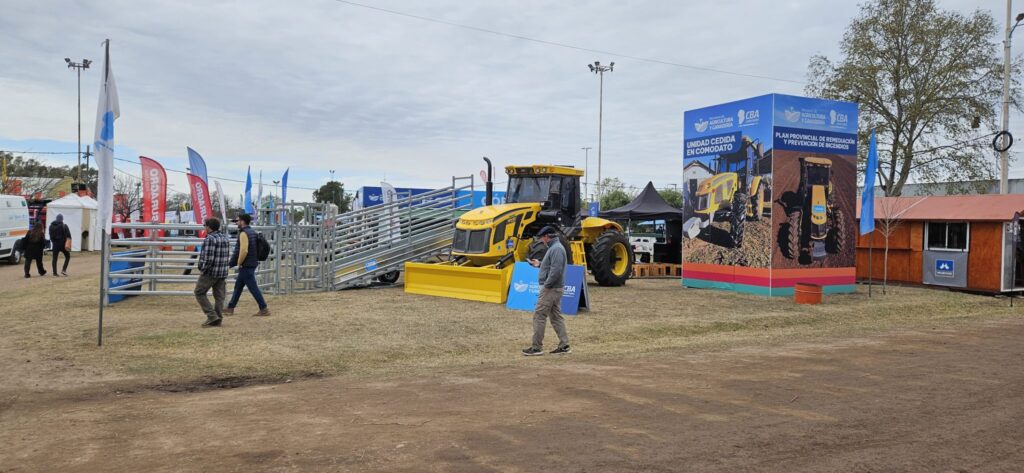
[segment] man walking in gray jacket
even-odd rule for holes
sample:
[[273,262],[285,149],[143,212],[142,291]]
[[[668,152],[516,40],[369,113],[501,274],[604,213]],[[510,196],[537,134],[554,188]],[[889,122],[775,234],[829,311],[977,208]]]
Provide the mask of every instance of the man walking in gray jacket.
[[566,251],[556,237],[556,230],[550,226],[546,226],[539,231],[537,235],[548,247],[542,261],[530,260],[531,264],[540,268],[539,277],[539,282],[541,286],[540,293],[536,304],[533,324],[534,332],[531,346],[521,350],[525,356],[534,356],[543,355],[543,341],[545,333],[547,319],[549,319],[559,339],[559,346],[550,353],[555,354],[567,354],[571,352],[564,319],[560,312],[560,306],[564,288],[564,275],[567,263]]

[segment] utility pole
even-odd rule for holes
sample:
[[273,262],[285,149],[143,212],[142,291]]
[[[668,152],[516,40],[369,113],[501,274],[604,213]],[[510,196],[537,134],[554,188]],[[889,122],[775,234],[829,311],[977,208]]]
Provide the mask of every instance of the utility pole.
[[92,61],[84,58],[81,63],[72,62],[70,58],[64,58],[68,68],[72,68],[76,70],[77,74],[77,91],[78,98],[77,102],[78,116],[78,165],[76,175],[76,180],[80,182],[81,180],[81,162],[82,158],[81,135],[81,71],[84,69],[88,69]]
[[1017,14],[1016,22],[1011,27],[1012,0],[1006,0],[1006,26],[1004,42],[1004,78],[1003,85],[1002,118],[1001,143],[997,149],[1000,153],[1000,195],[1009,193],[1008,184],[1008,150],[1011,145],[1011,136],[1009,132],[1009,92],[1011,68],[1011,40],[1013,32],[1024,18],[1024,13]]
[[585,151],[585,174],[586,178],[584,181],[584,196],[588,203],[590,198],[588,187],[591,177],[589,173],[589,151],[593,147],[582,147],[581,149]]
[[614,65],[613,61],[607,66],[602,66],[598,60],[592,64],[588,64],[590,71],[598,75],[600,79],[599,92],[599,126],[598,159],[597,191],[598,195],[598,201],[603,196],[601,168],[602,170],[602,143],[603,121],[603,73],[613,71]]

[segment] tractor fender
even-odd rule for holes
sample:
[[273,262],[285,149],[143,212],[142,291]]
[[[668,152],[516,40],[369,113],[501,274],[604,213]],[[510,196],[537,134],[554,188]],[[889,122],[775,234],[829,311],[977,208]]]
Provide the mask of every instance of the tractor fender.
[[622,233],[623,229],[621,225],[613,221],[597,217],[586,217],[581,223],[581,228],[580,235],[586,244],[595,241],[605,231],[609,229],[615,229]]

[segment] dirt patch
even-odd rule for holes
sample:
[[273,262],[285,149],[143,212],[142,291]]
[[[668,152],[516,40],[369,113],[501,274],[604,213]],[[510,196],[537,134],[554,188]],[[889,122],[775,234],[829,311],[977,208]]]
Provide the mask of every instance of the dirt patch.
[[[574,355],[531,359],[514,356],[515,366],[444,370],[429,375],[362,380],[343,377],[169,395],[153,391],[70,402],[16,403],[0,417],[6,440],[0,446],[1,471],[388,471],[644,471],[856,471],[1017,471],[1024,462],[1024,428],[1018,420],[1024,415],[1024,372],[1015,361],[1024,356],[1024,321],[1017,319],[958,330],[912,331],[826,344],[790,344],[768,349],[751,347],[718,353],[670,352],[623,361],[587,362]],[[578,353],[586,353],[586,344],[574,347]]]

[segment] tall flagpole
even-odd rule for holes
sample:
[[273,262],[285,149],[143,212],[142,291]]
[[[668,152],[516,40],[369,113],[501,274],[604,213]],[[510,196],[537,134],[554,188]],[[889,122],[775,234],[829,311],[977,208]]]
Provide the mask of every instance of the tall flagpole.
[[[98,346],[103,346],[103,320],[107,289],[108,279],[108,241],[107,226],[110,222],[104,222],[104,227],[101,232],[101,274],[98,317],[98,336],[97,340]],[[104,97],[107,92],[105,89],[108,78],[109,70],[109,46],[110,40],[106,39],[103,43],[105,50],[103,79],[104,89]],[[98,187],[97,192],[105,192],[106,190]],[[100,211],[101,217],[105,212]],[[105,200],[101,198],[101,201],[105,202]]]

